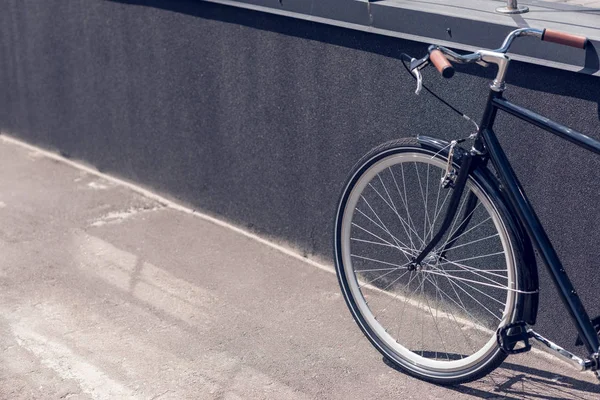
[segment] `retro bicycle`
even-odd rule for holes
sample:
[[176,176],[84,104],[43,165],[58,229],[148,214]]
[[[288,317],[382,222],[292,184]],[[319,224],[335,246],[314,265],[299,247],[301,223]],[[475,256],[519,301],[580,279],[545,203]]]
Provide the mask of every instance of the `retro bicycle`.
[[[581,370],[592,371],[600,378],[599,336],[600,318],[590,319],[537,216],[526,196],[493,130],[498,110],[512,115],[600,155],[600,142],[504,99],[505,79],[510,59],[506,54],[515,38],[533,36],[545,41],[581,48],[586,48],[587,38],[551,30],[526,28],[515,30],[508,35],[499,49],[477,51],[471,54],[461,55],[441,46],[430,45],[427,55],[417,60],[403,54],[403,63],[417,81],[417,93],[423,89],[421,70],[432,63],[445,78],[453,77],[452,63],[496,64],[498,72],[491,86],[483,118],[471,136],[449,142],[428,136],[400,139],[385,143],[371,150],[355,165],[345,184],[338,204],[334,235],[334,254],[338,279],[347,304],[358,325],[373,345],[397,367],[418,378],[440,384],[456,384],[478,379],[500,365],[507,355],[530,351],[532,338],[576,364]],[[538,305],[538,277],[534,247],[546,266],[579,334],[578,344],[585,346],[589,356],[582,359],[530,329],[535,324]],[[471,146],[460,146],[471,141]]]

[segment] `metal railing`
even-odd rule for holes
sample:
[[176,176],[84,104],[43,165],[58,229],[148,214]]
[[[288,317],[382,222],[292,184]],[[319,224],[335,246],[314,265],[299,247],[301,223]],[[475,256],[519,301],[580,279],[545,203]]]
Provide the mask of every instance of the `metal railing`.
[[517,0],[507,0],[507,6],[503,7],[498,7],[496,10],[497,12],[507,14],[516,14],[525,13],[529,11],[529,7],[520,5],[517,4]]

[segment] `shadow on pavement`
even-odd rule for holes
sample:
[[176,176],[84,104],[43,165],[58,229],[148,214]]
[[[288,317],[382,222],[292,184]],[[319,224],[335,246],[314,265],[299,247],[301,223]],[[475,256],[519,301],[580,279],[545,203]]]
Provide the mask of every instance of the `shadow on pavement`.
[[[517,364],[504,362],[499,368],[480,380],[466,384],[446,387],[449,389],[461,393],[484,399],[511,399],[518,400],[522,399],[569,400],[579,399],[584,400],[598,399],[600,392],[600,385],[571,377]],[[384,364],[402,373],[402,371],[383,357]]]

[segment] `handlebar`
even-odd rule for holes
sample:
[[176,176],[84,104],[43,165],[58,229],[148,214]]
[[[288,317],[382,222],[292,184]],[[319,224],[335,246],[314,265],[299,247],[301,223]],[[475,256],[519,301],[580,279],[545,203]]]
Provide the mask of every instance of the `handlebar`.
[[462,63],[477,63],[486,66],[490,63],[496,64],[505,69],[508,63],[508,58],[505,54],[509,49],[515,38],[525,36],[532,36],[540,38],[541,40],[583,49],[586,47],[588,40],[586,37],[548,29],[522,28],[513,31],[508,34],[500,48],[491,51],[487,50],[480,50],[474,53],[463,55],[457,53],[444,47],[433,45],[429,47],[428,55],[421,59],[411,61],[410,70],[421,69],[431,62],[442,76],[446,78],[451,78],[454,74],[454,69],[449,62]]

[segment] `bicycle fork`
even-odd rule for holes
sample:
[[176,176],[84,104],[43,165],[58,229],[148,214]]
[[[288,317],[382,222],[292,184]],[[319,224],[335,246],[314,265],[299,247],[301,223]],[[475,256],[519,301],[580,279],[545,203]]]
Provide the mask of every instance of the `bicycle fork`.
[[[436,246],[447,232],[455,218],[458,210],[458,206],[464,190],[468,176],[473,168],[473,156],[469,151],[463,155],[462,162],[457,176],[453,183],[448,176],[449,170],[443,180],[442,185],[447,184],[453,186],[453,192],[449,202],[448,211],[437,233],[417,257],[413,259],[409,267],[409,271],[419,268],[422,262]],[[477,200],[473,193],[469,193],[467,200],[467,207],[463,215],[463,220],[456,231],[452,235],[436,257],[440,258],[444,257],[446,253],[456,241],[468,223],[472,214],[471,212],[475,207]],[[452,161],[452,149],[450,150],[448,163],[451,166]]]

